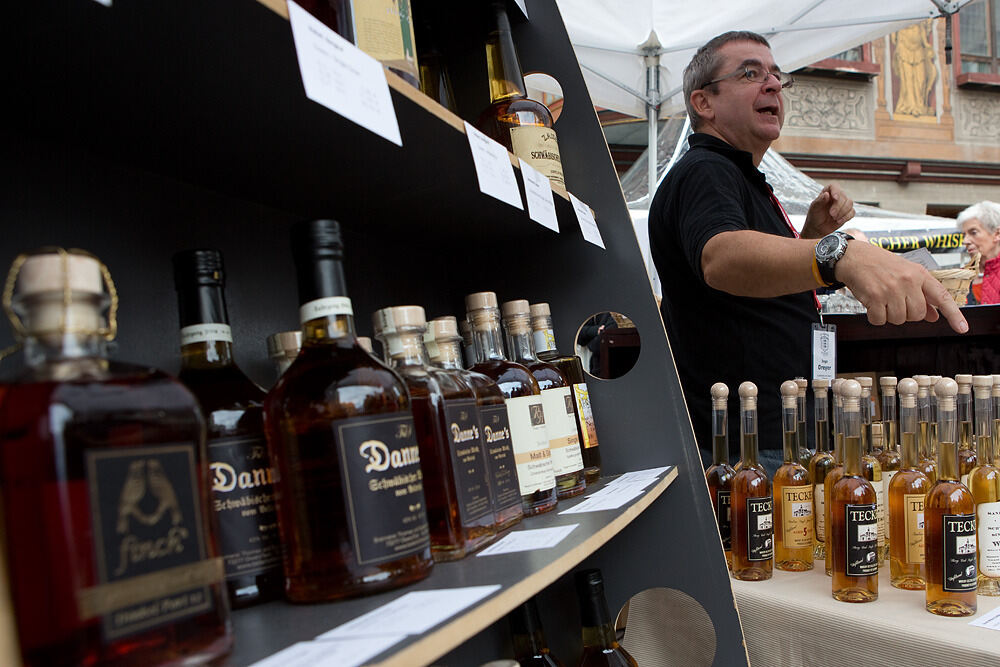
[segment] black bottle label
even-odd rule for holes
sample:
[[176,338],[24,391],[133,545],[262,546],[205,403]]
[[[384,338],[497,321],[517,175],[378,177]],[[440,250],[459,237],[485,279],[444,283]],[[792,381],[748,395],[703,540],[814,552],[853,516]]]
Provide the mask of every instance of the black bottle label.
[[716,491],[717,501],[717,520],[724,549],[731,550],[731,505],[730,497],[731,491],[719,489]]
[[746,498],[748,561],[767,561],[773,557],[773,505],[771,497],[761,498],[752,498]]
[[208,448],[212,477],[213,505],[218,521],[218,535],[227,578],[257,575],[281,566],[281,548],[273,490],[273,472],[269,465],[266,442],[258,437],[219,438],[209,443]]
[[878,513],[876,504],[845,504],[846,552],[846,564],[845,575],[850,576],[872,576],[877,574],[879,566],[877,553],[878,537]]
[[955,515],[947,514],[942,516],[943,562],[943,590],[951,592],[973,592],[977,590],[976,537],[976,524],[975,515],[971,514]]
[[412,415],[399,415],[350,418],[334,422],[344,491],[348,527],[358,563],[364,565],[399,559],[429,547],[430,543],[420,459]]
[[194,444],[182,443],[131,448],[91,450],[86,453],[87,477],[98,585],[77,592],[79,614],[83,619],[100,617],[106,641],[117,639],[209,611],[214,605],[209,585],[221,582],[223,575],[222,559],[208,557]]
[[445,401],[444,409],[460,513],[463,524],[469,524],[492,512],[487,482],[486,464],[475,399]]
[[496,509],[500,510],[521,504],[521,497],[514,456],[506,405],[481,407],[482,440],[487,454]]

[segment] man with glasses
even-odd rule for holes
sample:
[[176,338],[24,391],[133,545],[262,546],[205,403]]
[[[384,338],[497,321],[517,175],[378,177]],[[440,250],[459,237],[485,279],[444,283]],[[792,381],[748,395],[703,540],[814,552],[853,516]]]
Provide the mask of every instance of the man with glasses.
[[778,68],[766,39],[752,32],[728,32],[711,40],[694,55],[683,76],[686,107],[695,133],[689,139],[690,149],[672,168],[654,196],[649,215],[651,250],[663,287],[662,312],[703,460],[711,461],[710,386],[719,380],[730,386],[730,452],[738,453],[739,426],[735,388],[744,380],[754,381],[759,387],[759,424],[761,460],[771,475],[781,463],[780,383],[795,376],[812,377],[812,324],[820,321],[813,289],[845,283],[868,309],[868,320],[875,325],[921,320],[936,321],[941,313],[955,330],[964,333],[969,327],[947,292],[923,267],[835,230],[854,216],[853,202],[836,184],[825,187],[810,206],[801,235],[794,230],[758,166],[771,143],[779,137],[784,117],[783,88],[792,85],[792,77]]

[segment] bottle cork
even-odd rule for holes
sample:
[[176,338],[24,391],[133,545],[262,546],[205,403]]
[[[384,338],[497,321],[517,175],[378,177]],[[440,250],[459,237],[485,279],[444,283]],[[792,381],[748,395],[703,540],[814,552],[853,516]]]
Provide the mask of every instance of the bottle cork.
[[43,252],[31,255],[26,259],[21,267],[17,283],[17,294],[21,297],[47,292],[63,292],[67,287],[72,291],[88,294],[99,295],[103,293],[103,279],[99,260],[93,256],[76,251],[63,254]]
[[395,306],[390,308],[391,313],[397,330],[423,328],[426,326],[426,318],[424,309],[420,306],[410,305],[404,306]]
[[870,391],[874,384],[872,377],[868,376],[859,376],[854,379],[862,386],[862,390],[867,389]]
[[725,383],[720,382],[713,384],[710,391],[712,399],[712,408],[718,410],[726,410],[728,405],[729,389]]
[[879,381],[882,394],[887,397],[895,396],[897,385],[897,378],[893,376],[882,376]]
[[787,380],[781,384],[779,390],[780,390],[782,406],[784,408],[795,408],[797,405],[796,400],[798,393],[798,384],[793,380]]
[[990,397],[993,384],[991,375],[974,375],[972,381],[974,395],[976,399],[986,399]]
[[551,315],[550,308],[548,303],[543,302],[543,303],[530,304],[530,315],[532,318],[541,317],[550,317]]
[[458,326],[457,319],[453,316],[444,316],[433,319],[429,324],[429,329],[436,341],[447,342],[451,342],[460,339],[461,337],[458,331]]
[[955,377],[955,381],[958,386],[958,393],[963,394],[970,394],[973,380],[973,376],[970,374],[957,374]]
[[862,393],[862,385],[856,380],[850,379],[843,382],[840,389],[841,395],[844,401],[843,408],[845,412],[860,412],[860,400]]
[[826,379],[814,379],[812,382],[812,386],[817,397],[824,398],[827,396],[830,385],[830,380]]
[[465,296],[465,303],[470,325],[474,331],[487,331],[498,325],[497,298],[495,292],[478,292]]
[[914,378],[918,386],[918,397],[925,397],[929,395],[930,389],[932,383],[930,375],[915,375]]
[[739,385],[738,392],[740,397],[741,407],[748,410],[752,409],[756,409],[757,405],[758,388],[753,382],[745,381]]
[[911,378],[904,378],[898,382],[897,390],[899,394],[900,408],[916,408],[916,398],[918,391],[918,386],[916,381]]
[[794,380],[797,386],[798,390],[798,396],[803,398],[807,396],[806,395],[809,383],[807,379],[800,377],[796,377]]
[[[991,394],[994,397],[1000,397],[1000,374],[992,374],[992,380],[993,384]],[[995,416],[1000,418],[1000,415]]]
[[938,402],[938,407],[939,411],[950,411],[955,410],[955,399],[959,390],[958,382],[950,378],[944,377],[935,384],[934,389]]

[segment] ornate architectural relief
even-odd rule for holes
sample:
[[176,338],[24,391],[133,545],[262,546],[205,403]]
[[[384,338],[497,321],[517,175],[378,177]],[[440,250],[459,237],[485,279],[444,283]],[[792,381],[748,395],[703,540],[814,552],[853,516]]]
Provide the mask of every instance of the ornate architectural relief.
[[803,136],[874,138],[873,105],[874,90],[870,83],[840,81],[823,78],[809,79],[797,76],[794,86],[785,91],[786,113],[783,134]]
[[1000,144],[1000,96],[991,92],[978,92],[957,90],[955,95],[954,104],[956,112],[956,139],[960,141],[971,141],[992,144]]

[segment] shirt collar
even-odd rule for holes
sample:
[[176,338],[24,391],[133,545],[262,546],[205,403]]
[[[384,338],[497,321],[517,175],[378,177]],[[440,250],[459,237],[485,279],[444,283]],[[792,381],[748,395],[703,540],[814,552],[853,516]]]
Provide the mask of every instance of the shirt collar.
[[724,141],[712,135],[695,132],[688,138],[690,149],[706,149],[726,157],[734,163],[751,181],[766,187],[769,193],[774,189],[767,183],[765,175],[753,163],[753,157],[751,153],[736,148]]

